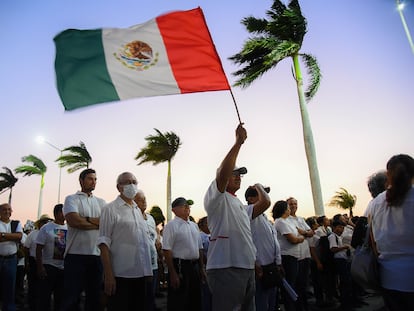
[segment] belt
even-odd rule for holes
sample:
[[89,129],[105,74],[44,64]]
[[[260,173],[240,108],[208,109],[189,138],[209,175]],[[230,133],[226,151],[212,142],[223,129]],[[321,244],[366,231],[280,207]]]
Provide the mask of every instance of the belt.
[[197,264],[199,263],[199,259],[188,260],[188,259],[173,258],[173,260],[175,263],[182,264]]
[[7,259],[12,258],[16,256],[16,252],[15,254],[7,255],[6,256],[0,255],[0,259]]

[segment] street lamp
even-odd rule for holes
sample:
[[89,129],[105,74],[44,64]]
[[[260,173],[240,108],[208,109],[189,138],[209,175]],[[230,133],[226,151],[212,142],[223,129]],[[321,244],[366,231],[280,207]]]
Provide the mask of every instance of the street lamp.
[[399,13],[404,29],[409,43],[413,53],[414,53],[414,44],[409,30],[403,14],[404,4],[401,0],[396,0],[397,9]]
[[[62,156],[62,154],[63,150],[54,145],[46,140],[44,137],[40,136],[38,136],[36,140],[40,143],[45,143],[51,147],[59,151],[60,152],[60,156]],[[59,173],[59,177],[58,194],[58,202],[56,203],[60,203],[60,199],[61,185],[61,177],[62,167],[58,166],[60,167]]]

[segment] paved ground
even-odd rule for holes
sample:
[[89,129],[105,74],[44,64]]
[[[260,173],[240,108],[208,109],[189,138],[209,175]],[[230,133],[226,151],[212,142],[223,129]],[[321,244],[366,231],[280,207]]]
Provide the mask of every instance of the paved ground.
[[[363,297],[364,305],[360,307],[347,310],[340,309],[339,303],[336,305],[329,308],[320,308],[316,307],[313,300],[309,300],[310,308],[311,311],[334,311],[338,310],[345,311],[385,311],[383,301],[381,296],[377,294],[371,294]],[[159,311],[163,311],[167,310],[167,294],[164,290],[161,297],[156,298],[156,305]],[[281,305],[281,311],[284,311],[283,305]]]

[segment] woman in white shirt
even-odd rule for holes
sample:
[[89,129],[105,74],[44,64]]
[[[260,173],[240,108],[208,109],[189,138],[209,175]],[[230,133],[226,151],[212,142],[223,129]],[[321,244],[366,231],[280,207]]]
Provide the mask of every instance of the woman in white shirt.
[[[290,210],[286,201],[277,201],[274,206],[272,212],[275,222],[274,226],[277,231],[277,235],[280,247],[282,258],[282,264],[287,282],[288,282],[294,289],[298,273],[298,259],[300,256],[300,249],[299,244],[304,242],[304,236],[299,234],[298,230],[293,222],[288,219],[290,215]],[[296,310],[295,302],[283,291],[285,306],[286,311]]]
[[380,273],[381,284],[384,289],[383,297],[387,308],[392,311],[397,310],[411,310],[414,299],[414,222],[414,189],[412,185],[414,174],[414,159],[408,155],[400,154],[392,157],[387,164],[388,189],[376,197],[372,202],[371,216],[372,218],[372,231],[379,257],[378,258]]

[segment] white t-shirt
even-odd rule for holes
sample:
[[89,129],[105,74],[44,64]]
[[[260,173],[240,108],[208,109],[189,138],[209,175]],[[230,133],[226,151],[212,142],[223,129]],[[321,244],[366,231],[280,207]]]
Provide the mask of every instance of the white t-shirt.
[[[65,255],[68,254],[93,255],[100,256],[100,251],[96,243],[98,236],[98,229],[94,230],[83,230],[68,226]],[[79,190],[77,193],[66,197],[63,208],[63,212],[65,216],[71,212],[77,213],[82,217],[88,217],[95,218],[100,217],[102,208],[105,204],[105,200],[93,196],[89,196]]]
[[256,253],[256,249],[253,243],[250,225],[250,219],[247,213],[246,208],[238,198],[226,191],[222,193],[218,190],[216,180],[214,180],[208,189],[204,199],[204,207],[208,216],[208,226],[210,230],[210,240],[207,263],[207,270],[233,267],[248,269],[254,269]]
[[186,221],[178,217],[176,217],[166,224],[163,231],[163,244],[162,249],[171,251],[173,258],[178,258],[188,260],[192,260],[199,259],[199,251],[203,249],[203,247],[197,224],[189,220]]
[[294,244],[289,242],[284,234],[292,234],[296,236],[300,236],[297,229],[293,222],[288,219],[281,218],[277,218],[275,221],[274,226],[277,231],[277,235],[281,250],[281,255],[289,255],[294,257],[298,259],[300,258],[300,248],[299,244],[302,243]]
[[67,228],[66,224],[62,225],[58,224],[52,221],[42,226],[37,235],[36,244],[44,245],[42,252],[42,260],[43,264],[48,264],[60,269],[64,269],[64,255],[66,243]]
[[385,198],[386,192],[381,193],[373,201],[373,206],[371,210],[372,220],[372,228],[374,237],[379,254],[379,258],[381,282],[383,287],[389,289],[408,292],[414,292],[414,194],[414,188],[411,188],[407,194],[405,199],[402,205],[398,207],[392,207],[388,206]]
[[25,242],[24,243],[24,247],[28,248],[29,250],[29,256],[33,257],[34,259],[36,256],[36,239],[39,232],[39,230],[37,229],[32,230],[27,237]]
[[[295,216],[290,216],[289,215],[288,220],[293,222],[293,223],[296,227],[304,230],[307,231],[311,229],[307,223],[306,222],[304,218],[298,216],[294,217]],[[309,243],[307,238],[305,238],[304,242],[299,244],[300,252],[300,256],[298,259],[300,260],[311,257]]]
[[110,251],[114,276],[128,278],[138,278],[152,275],[152,271],[150,251],[150,243],[147,232],[148,228],[141,211],[134,201],[132,207],[125,202],[119,195],[115,200],[108,204],[103,208],[100,222],[99,236],[97,240],[97,245],[103,244],[107,245]]
[[[277,233],[273,226],[264,214],[261,214],[251,221],[251,226],[253,241],[256,247],[257,251],[256,257],[258,264],[263,265],[267,265],[276,262],[279,266],[281,263],[281,254],[280,247],[279,243],[277,239]],[[253,205],[248,206],[252,209]]]
[[[17,253],[17,246],[16,241],[6,241],[0,243],[0,256],[7,256],[12,255]],[[11,219],[8,223],[6,223],[0,220],[0,232],[8,233],[12,233],[11,229],[11,225],[12,221]],[[19,233],[17,232],[23,233],[22,227],[20,222],[18,222],[15,233]]]

